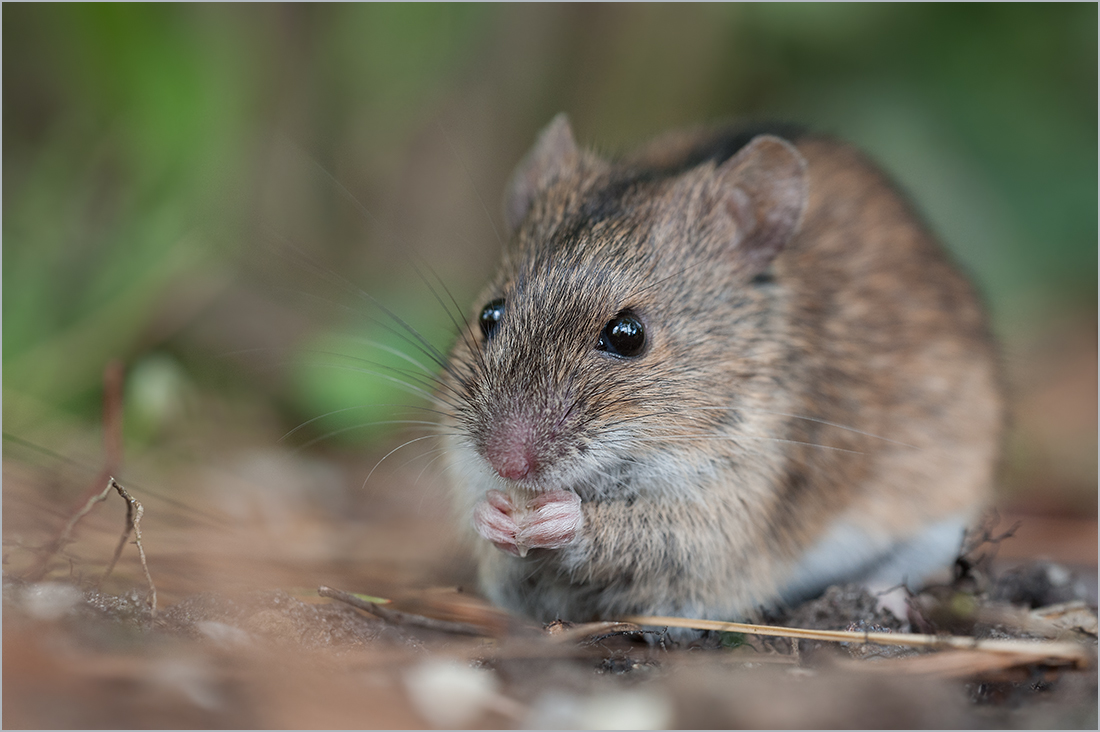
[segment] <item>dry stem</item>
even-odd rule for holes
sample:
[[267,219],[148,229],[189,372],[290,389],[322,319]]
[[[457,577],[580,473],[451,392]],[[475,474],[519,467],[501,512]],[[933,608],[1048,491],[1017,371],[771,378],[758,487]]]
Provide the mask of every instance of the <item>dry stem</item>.
[[111,476],[107,490],[113,487],[127,503],[127,525],[120,540],[113,557],[100,583],[108,577],[116,563],[132,528],[134,535],[134,540],[148,587],[147,598],[152,616],[156,617],[157,603],[156,589],[151,577],[141,539],[140,521],[144,512],[144,507],[125,490],[115,479]]
[[1052,660],[1058,663],[1071,662],[1077,669],[1088,666],[1090,655],[1083,645],[1067,642],[1007,639],[978,639],[974,637],[864,631],[831,631],[659,616],[631,616],[624,621],[650,626],[663,626],[753,634],[757,635],[864,644],[895,645],[935,648],[947,648],[1009,654],[1028,657],[1036,661]]
[[483,636],[492,635],[488,629],[472,624],[442,620],[386,608],[346,592],[325,586],[320,586],[317,591],[320,596],[338,600],[376,616],[392,624],[403,625],[412,625],[438,631],[468,635]]

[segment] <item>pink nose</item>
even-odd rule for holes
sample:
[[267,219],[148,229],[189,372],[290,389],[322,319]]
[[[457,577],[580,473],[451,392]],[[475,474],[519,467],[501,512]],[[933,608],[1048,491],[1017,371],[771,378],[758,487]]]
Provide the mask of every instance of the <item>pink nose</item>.
[[535,460],[524,446],[514,446],[508,449],[489,450],[487,456],[490,463],[501,477],[511,480],[519,480],[527,476],[535,470]]
[[538,462],[527,430],[512,425],[499,428],[491,438],[485,450],[485,457],[500,476],[509,480],[520,480],[537,471]]
[[523,458],[510,461],[506,461],[494,466],[499,474],[506,479],[515,480],[519,480],[525,477],[532,472],[532,465],[530,461]]

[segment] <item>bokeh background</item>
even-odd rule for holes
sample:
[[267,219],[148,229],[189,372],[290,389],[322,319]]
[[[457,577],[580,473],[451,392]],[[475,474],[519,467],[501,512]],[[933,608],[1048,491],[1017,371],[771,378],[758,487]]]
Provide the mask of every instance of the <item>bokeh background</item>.
[[[119,358],[126,366],[125,452],[128,469],[150,485],[172,465],[216,464],[238,450],[270,447],[313,457],[317,473],[356,455],[335,483],[354,492],[379,457],[416,434],[397,424],[418,401],[372,363],[401,364],[386,348],[410,351],[378,302],[444,349],[455,332],[442,301],[469,304],[498,257],[499,195],[512,168],[555,112],[568,111],[579,140],[614,153],[671,127],[729,118],[786,119],[851,140],[871,153],[903,186],[986,294],[1003,350],[1015,408],[1001,502],[1018,510],[1095,518],[1097,474],[1097,8],[1095,4],[784,4],[438,5],[5,4],[3,11],[3,414],[5,477],[10,461],[81,466],[92,476],[100,463],[101,380],[106,363]],[[433,452],[411,444],[398,464],[430,469]],[[73,498],[86,486],[58,479],[51,495]],[[294,478],[305,485],[328,483],[308,471]]]

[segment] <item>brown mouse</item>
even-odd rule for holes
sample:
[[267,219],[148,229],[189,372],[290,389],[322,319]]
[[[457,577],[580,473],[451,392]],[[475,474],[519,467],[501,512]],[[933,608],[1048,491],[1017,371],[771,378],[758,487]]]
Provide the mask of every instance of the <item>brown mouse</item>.
[[447,405],[448,470],[464,520],[474,531],[482,589],[494,603],[542,621],[611,619],[638,613],[735,620],[763,606],[803,599],[839,581],[861,581],[877,589],[918,579],[953,560],[964,532],[990,494],[998,457],[1004,412],[996,354],[980,299],[903,197],[874,165],[846,144],[785,129],[705,129],[669,134],[618,160],[608,160],[578,148],[565,115],[556,117],[515,173],[504,203],[510,238],[499,267],[449,358],[441,398]]

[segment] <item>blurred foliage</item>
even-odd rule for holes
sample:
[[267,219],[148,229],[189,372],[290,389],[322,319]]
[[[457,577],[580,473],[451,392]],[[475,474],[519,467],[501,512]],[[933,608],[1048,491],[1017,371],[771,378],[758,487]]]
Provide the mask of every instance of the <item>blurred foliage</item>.
[[455,330],[451,319],[472,300],[499,248],[496,200],[509,171],[554,112],[569,111],[579,139],[616,151],[668,127],[736,116],[789,119],[852,140],[877,157],[911,194],[991,299],[998,331],[1012,343],[1066,316],[1095,321],[1097,230],[1097,9],[1095,4],[817,4],[685,5],[338,4],[334,5],[8,4],[3,7],[3,366],[5,431],[20,433],[59,413],[94,420],[102,366],[113,356],[146,366],[131,398],[152,393],[131,439],[153,439],[157,418],[195,400],[164,391],[199,389],[277,405],[283,431],[330,411],[342,410],[302,430],[312,436],[395,417],[391,404],[416,402],[369,364],[393,356],[364,344],[381,342],[429,362],[391,332],[385,315],[355,291],[360,286],[421,330],[433,348],[445,349]]

